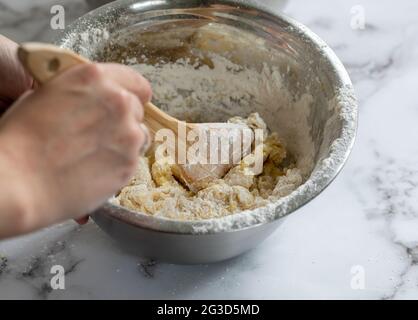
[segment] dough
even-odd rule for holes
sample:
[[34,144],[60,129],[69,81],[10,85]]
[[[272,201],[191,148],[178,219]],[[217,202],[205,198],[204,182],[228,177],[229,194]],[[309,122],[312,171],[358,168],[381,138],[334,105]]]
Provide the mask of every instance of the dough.
[[246,210],[260,207],[281,197],[288,195],[302,183],[302,177],[300,172],[295,166],[295,160],[288,155],[284,146],[276,133],[269,134],[265,123],[257,113],[253,113],[248,118],[234,117],[229,122],[245,124],[253,129],[259,128],[264,130],[263,157],[264,161],[262,174],[256,176],[248,174],[248,168],[254,155],[250,154],[243,158],[240,163],[231,169],[222,179],[212,182],[205,188],[195,193],[189,190],[177,181],[173,173],[173,165],[163,159],[155,162],[153,154],[139,158],[137,171],[128,186],[124,187],[114,201],[124,207],[151,215],[180,220],[187,220],[206,219],[220,217]]

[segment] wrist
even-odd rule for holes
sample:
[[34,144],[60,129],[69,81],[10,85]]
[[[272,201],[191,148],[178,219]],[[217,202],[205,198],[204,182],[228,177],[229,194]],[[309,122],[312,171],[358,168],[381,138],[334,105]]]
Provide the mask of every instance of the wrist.
[[35,197],[31,193],[31,188],[25,178],[25,170],[22,165],[14,155],[13,149],[11,151],[10,143],[6,141],[6,136],[0,132],[0,189],[2,190],[0,196],[0,238],[8,236],[24,233],[32,230],[36,224],[34,211],[35,207],[34,201]]

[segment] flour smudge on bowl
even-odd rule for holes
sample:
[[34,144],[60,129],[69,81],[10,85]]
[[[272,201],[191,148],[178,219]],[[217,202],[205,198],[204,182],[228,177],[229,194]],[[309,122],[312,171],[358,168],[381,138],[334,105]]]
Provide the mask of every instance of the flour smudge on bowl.
[[[128,186],[124,187],[113,202],[129,209],[155,216],[161,216],[177,220],[194,220],[215,218],[261,207],[289,194],[302,184],[309,168],[303,168],[304,162],[297,161],[297,157],[287,150],[286,144],[277,133],[268,129],[265,122],[258,113],[252,112],[254,105],[266,104],[259,98],[270,99],[270,104],[277,103],[277,99],[272,99],[277,94],[275,91],[263,92],[265,90],[276,90],[272,86],[280,86],[282,80],[278,71],[264,64],[261,72],[235,64],[226,58],[212,53],[209,58],[205,57],[205,62],[181,58],[176,61],[152,64],[138,63],[136,57],[125,61],[151,81],[153,89],[155,102],[163,109],[182,120],[197,122],[203,122],[225,120],[243,123],[254,129],[262,129],[264,133],[263,157],[264,161],[262,173],[257,175],[248,174],[246,167],[251,154],[230,170],[224,178],[213,182],[203,189],[195,193],[190,191],[177,180],[174,167],[170,162],[163,159],[156,160],[153,151],[146,156],[139,158],[137,172]],[[231,117],[239,108],[241,114],[246,113],[246,117],[237,116]],[[299,103],[310,104],[310,98],[303,97]]]

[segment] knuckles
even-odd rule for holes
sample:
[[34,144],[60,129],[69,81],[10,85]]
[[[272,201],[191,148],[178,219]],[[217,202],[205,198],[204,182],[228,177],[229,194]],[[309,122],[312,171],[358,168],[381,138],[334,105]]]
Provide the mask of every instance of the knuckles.
[[115,113],[121,116],[125,116],[129,114],[132,110],[132,101],[128,93],[124,90],[112,90],[112,91],[109,95],[109,104],[110,102],[112,108],[114,109]]
[[141,103],[137,97],[131,93],[123,89],[115,90],[113,89],[108,92],[106,102],[110,111],[112,115],[116,116],[117,119],[122,119],[125,121],[129,121],[133,119],[137,122],[142,121],[144,116],[144,111],[143,107]]
[[86,64],[82,66],[77,70],[78,80],[80,81],[82,85],[90,85],[95,84],[103,80],[104,78],[104,72],[102,68],[99,64],[93,63],[89,64]]
[[151,86],[148,80],[147,80],[142,76],[136,73],[138,89],[138,95],[142,103],[146,103],[151,101],[152,95],[152,91]]
[[141,146],[143,145],[145,138],[144,134],[138,125],[134,126],[133,125],[129,126],[129,125],[123,130],[125,131],[121,136],[119,140],[120,143],[127,146],[131,151],[130,153],[135,155],[135,157],[138,156],[138,152]]
[[130,92],[111,80],[106,78],[106,68],[98,64],[93,63],[80,66],[78,70],[74,70],[73,77],[78,84],[77,87],[88,87],[93,88],[82,92],[97,97],[91,101],[97,106],[105,107],[107,110],[105,117],[111,120],[110,122],[101,120],[97,120],[97,127],[101,127],[106,125],[112,127],[107,130],[112,136],[107,135],[103,135],[97,140],[108,139],[104,144],[113,141],[124,147],[125,152],[118,155],[123,159],[118,171],[122,180],[126,183],[135,171],[137,167],[137,161],[141,147],[146,141],[146,135],[139,126],[139,122],[143,119],[143,110],[141,101],[146,102],[150,100],[152,94],[149,82],[141,76],[135,73],[139,92],[134,94]]

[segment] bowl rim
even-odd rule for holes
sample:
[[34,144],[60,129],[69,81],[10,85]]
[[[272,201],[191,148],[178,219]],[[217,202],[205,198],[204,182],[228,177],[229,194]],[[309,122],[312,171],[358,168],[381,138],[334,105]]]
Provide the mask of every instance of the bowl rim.
[[[317,35],[303,24],[284,14],[275,11],[255,1],[231,0],[191,1],[189,5],[194,7],[194,2],[200,2],[206,6],[217,4],[227,5],[236,8],[257,10],[260,14],[290,27],[291,32],[301,37],[322,54],[327,70],[333,78],[335,92],[343,91],[353,99],[338,101],[337,105],[340,109],[339,115],[342,123],[340,136],[333,141],[327,157],[316,164],[314,169],[306,181],[290,194],[262,207],[266,212],[264,217],[249,217],[259,208],[243,211],[222,217],[200,220],[176,220],[163,217],[148,215],[144,213],[134,211],[108,201],[92,213],[93,220],[96,214],[103,214],[134,226],[161,232],[177,234],[210,234],[242,231],[268,223],[287,216],[312,200],[322,192],[336,177],[344,166],[353,147],[357,130],[358,105],[354,95],[354,89],[348,73],[342,63],[330,47]],[[87,13],[68,26],[65,33],[56,43],[61,46],[65,44],[66,36],[96,16],[107,13],[109,9],[116,10],[137,2],[133,0],[118,0],[100,7]],[[326,171],[326,175],[317,174],[325,169],[324,161],[332,158],[333,162]],[[173,1],[173,9],[178,8]],[[349,116],[342,116],[343,112]],[[166,0],[162,2],[171,2],[170,0]],[[243,224],[244,219],[248,222]],[[281,214],[279,209],[283,208]]]

